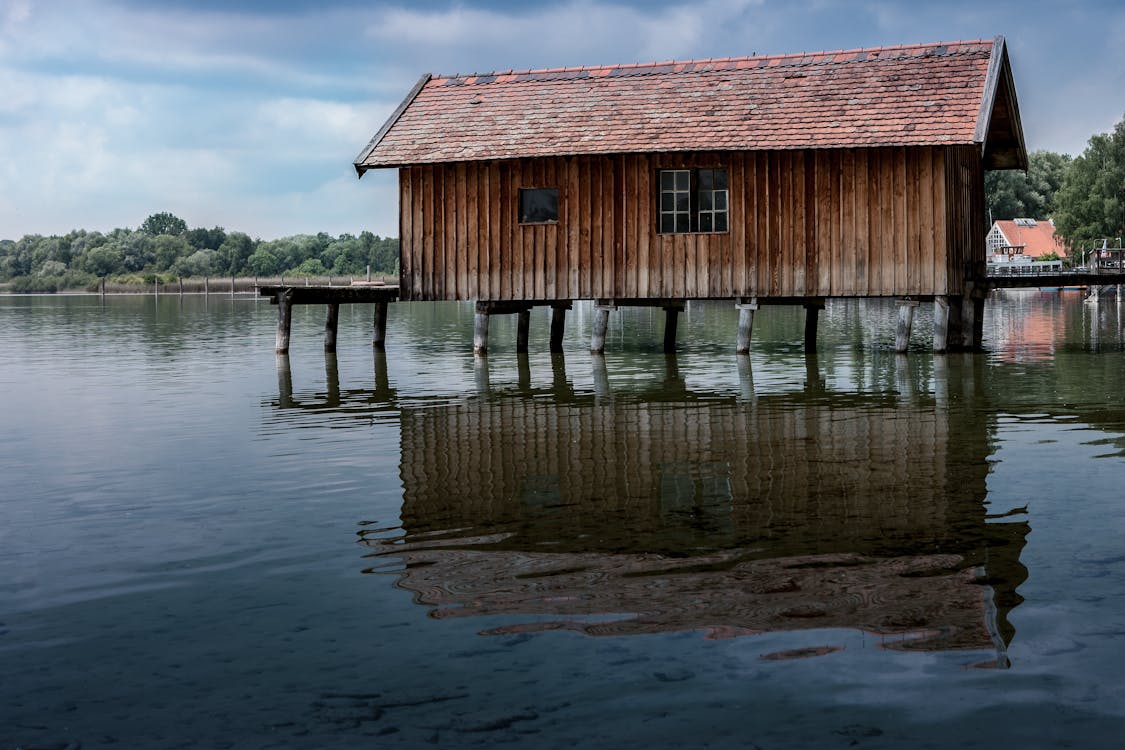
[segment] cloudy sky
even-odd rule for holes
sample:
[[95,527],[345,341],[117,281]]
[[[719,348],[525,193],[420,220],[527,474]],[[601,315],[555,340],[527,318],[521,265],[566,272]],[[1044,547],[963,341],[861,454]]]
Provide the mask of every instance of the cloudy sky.
[[1091,134],[1110,130],[1125,112],[1125,4],[1115,1],[969,0],[695,0],[572,0],[501,2],[430,0],[165,0],[0,0],[0,238],[139,225],[151,212],[172,211],[193,226],[222,226],[266,239],[308,231],[397,233],[394,173],[377,170],[358,181],[350,163],[421,74],[465,72],[796,52],[1004,36],[1008,39],[1028,147],[1080,154]]

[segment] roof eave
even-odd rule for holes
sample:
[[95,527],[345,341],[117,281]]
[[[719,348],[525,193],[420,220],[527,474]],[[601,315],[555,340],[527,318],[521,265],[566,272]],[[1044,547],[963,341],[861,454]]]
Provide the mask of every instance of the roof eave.
[[432,75],[428,73],[420,77],[414,86],[403,100],[374,136],[368,144],[356,158],[353,163],[357,173],[357,177],[361,177],[369,169],[390,165],[367,164],[365,163],[383,139],[424,87],[431,79]]

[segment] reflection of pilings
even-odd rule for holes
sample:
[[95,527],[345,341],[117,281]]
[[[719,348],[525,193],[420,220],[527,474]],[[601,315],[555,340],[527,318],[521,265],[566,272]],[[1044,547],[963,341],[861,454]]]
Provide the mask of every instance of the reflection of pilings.
[[517,326],[516,353],[528,353],[530,323],[531,313],[530,309],[520,310],[517,314]]
[[517,350],[517,359],[518,387],[522,390],[529,390],[531,387],[531,373],[529,359],[525,348],[522,352]]
[[335,352],[326,350],[324,354],[325,362],[326,384],[326,400],[325,407],[334,408],[340,406],[340,388],[338,364],[337,357]]
[[380,349],[376,349],[373,353],[373,367],[374,395],[377,400],[389,400],[392,396],[390,387],[387,364],[387,358],[385,352]]
[[603,398],[608,398],[612,395],[610,387],[609,378],[604,355],[595,352],[591,357],[593,376],[593,385],[595,396]]
[[804,305],[806,313],[805,319],[804,342],[804,350],[807,352],[816,352],[816,347],[819,313],[825,306],[823,299],[807,301]]
[[550,352],[555,353],[561,353],[563,349],[562,345],[565,327],[566,312],[570,305],[570,302],[551,305]]
[[289,356],[285,353],[278,353],[276,356],[276,361],[278,380],[279,405],[283,408],[288,408],[293,406],[292,392],[293,392],[292,376]]
[[915,395],[915,389],[910,366],[911,366],[910,359],[903,353],[897,353],[895,356],[895,380],[897,389],[902,397],[912,402]]
[[667,306],[665,309],[665,323],[663,349],[664,353],[673,353],[676,349],[676,344],[679,313],[684,309],[680,306]]
[[567,381],[566,364],[565,357],[561,354],[556,353],[551,356],[552,376],[552,385],[553,389],[556,394],[562,394],[569,391],[570,387]]
[[750,357],[744,354],[736,357],[739,381],[739,386],[740,398],[745,401],[753,401],[757,398],[754,389],[752,367]]
[[480,395],[487,395],[490,391],[490,379],[488,358],[485,356],[476,356],[474,359],[474,382],[476,390]]
[[815,350],[806,354],[805,360],[806,370],[806,391],[812,393],[820,393],[825,390],[826,380],[821,374],[817,355]]
[[934,357],[933,369],[934,393],[935,402],[938,407],[944,408],[948,408],[949,404],[950,391],[949,384],[949,356]]

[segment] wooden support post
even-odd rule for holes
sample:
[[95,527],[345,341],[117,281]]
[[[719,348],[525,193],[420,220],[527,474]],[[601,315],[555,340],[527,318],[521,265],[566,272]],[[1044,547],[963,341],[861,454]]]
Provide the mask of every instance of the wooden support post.
[[551,357],[552,363],[552,387],[556,394],[562,394],[568,391],[567,385],[566,362],[565,358],[558,354],[556,354]]
[[474,354],[479,355],[486,355],[488,350],[489,324],[490,313],[487,303],[477,302],[474,324]]
[[183,281],[182,276],[178,276],[178,287],[179,295],[182,299],[183,295]]
[[373,348],[379,350],[385,349],[386,326],[387,322],[388,303],[384,301],[374,303],[374,313],[373,317],[374,329],[372,343]]
[[948,296],[949,308],[948,331],[947,338],[949,350],[960,350],[963,346],[963,330],[962,297],[957,295]]
[[815,352],[816,350],[819,311],[824,308],[824,301],[821,299],[810,301],[804,303],[806,313],[804,337],[804,350],[808,353]]
[[528,350],[529,333],[531,313],[530,309],[517,311],[517,329],[516,352],[526,354]]
[[983,345],[983,321],[984,303],[988,292],[987,287],[968,281],[966,285],[964,295],[962,299],[962,334],[964,347],[972,351],[979,351]]
[[896,330],[895,349],[896,353],[905,353],[908,348],[912,327],[914,312],[920,303],[915,300],[899,300],[899,309],[898,322]]
[[567,306],[561,305],[552,305],[552,311],[550,333],[550,352],[555,353],[563,353],[563,348],[562,344],[564,333]]
[[940,295],[934,298],[933,305],[934,324],[933,329],[933,350],[937,353],[945,353],[949,347],[949,327],[951,306],[949,298]]
[[326,305],[326,313],[324,339],[324,350],[327,352],[336,352],[339,309],[339,303],[330,303]]
[[608,329],[610,311],[617,309],[612,303],[603,303],[596,305],[591,342],[591,352],[597,354],[603,354],[605,349],[605,342]]
[[736,351],[737,354],[749,354],[753,325],[755,314],[758,309],[757,298],[755,298],[749,302],[739,302],[735,306],[739,311],[739,318]]
[[479,356],[474,358],[474,381],[477,392],[482,395],[490,393],[490,375],[488,359],[486,356]]
[[683,308],[678,306],[670,306],[665,308],[665,325],[663,347],[663,351],[667,354],[671,354],[675,352],[676,348],[676,343],[678,323],[678,317]]
[[289,346],[291,326],[291,316],[293,293],[292,289],[287,289],[277,294],[278,316],[275,344],[275,352],[279,354],[288,354]]
[[209,277],[205,276],[204,279],[204,287],[205,297],[209,296]]

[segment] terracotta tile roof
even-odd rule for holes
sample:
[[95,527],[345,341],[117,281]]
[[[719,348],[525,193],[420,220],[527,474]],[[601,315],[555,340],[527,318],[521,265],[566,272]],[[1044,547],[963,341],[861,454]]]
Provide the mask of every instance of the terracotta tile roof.
[[699,150],[743,150],[967,144],[973,143],[993,49],[999,39],[773,56],[425,77],[355,162],[358,170],[421,163],[561,155]]
[[1052,222],[1048,220],[1039,220],[1034,222],[1034,226],[1029,226],[1029,220],[1021,219],[1018,224],[1016,220],[1004,220],[996,221],[995,225],[1001,231],[1011,247],[1022,248],[1021,252],[1029,257],[1036,258],[1048,253],[1057,253],[1060,257],[1066,254],[1065,248],[1060,239],[1055,233],[1055,228]]

